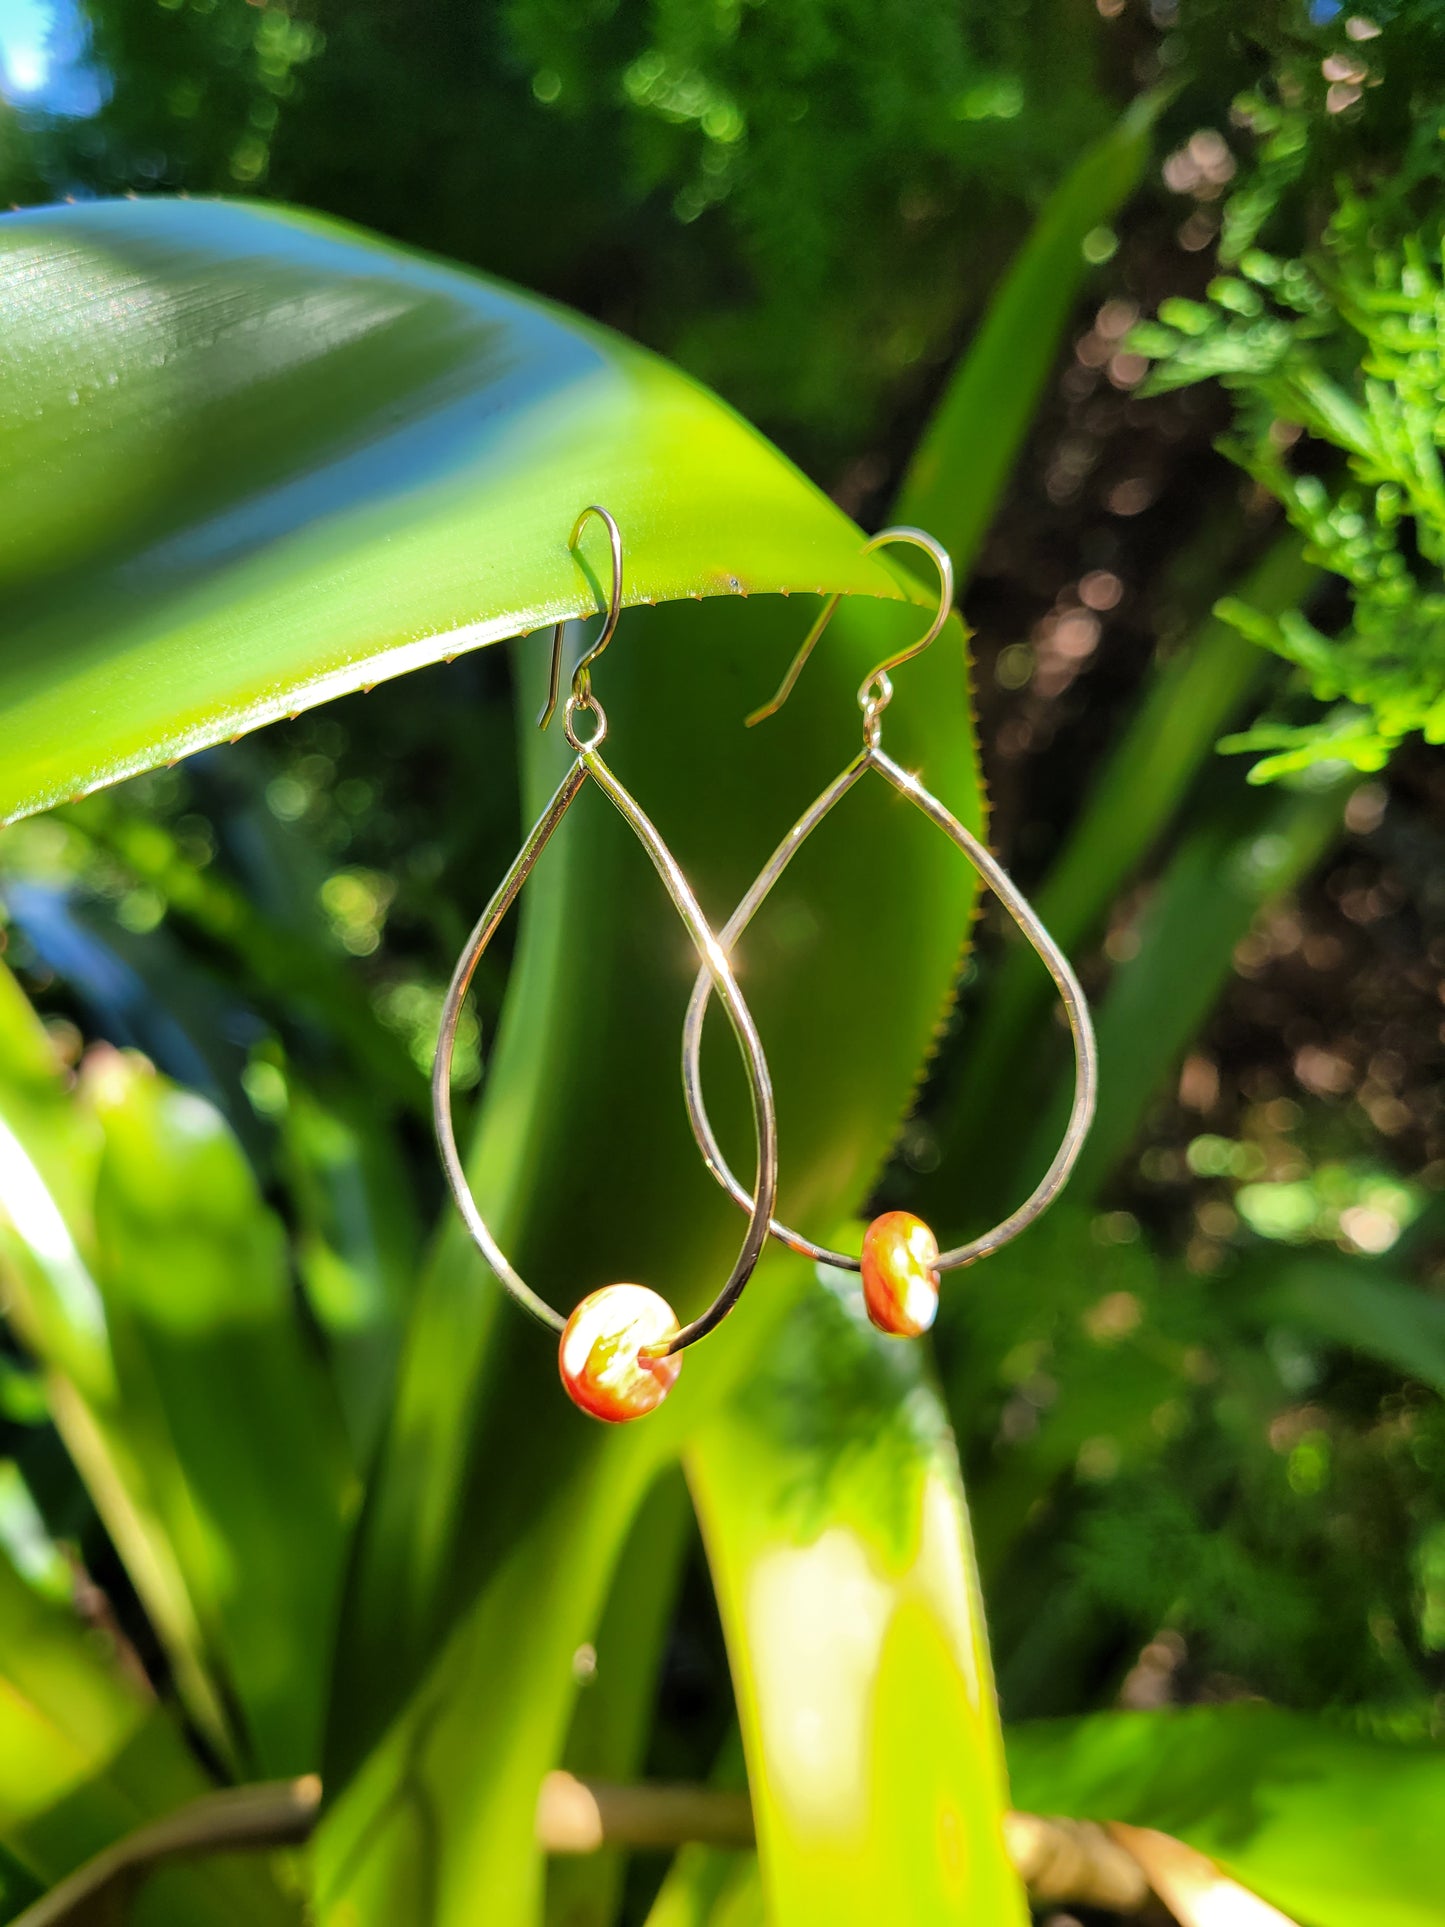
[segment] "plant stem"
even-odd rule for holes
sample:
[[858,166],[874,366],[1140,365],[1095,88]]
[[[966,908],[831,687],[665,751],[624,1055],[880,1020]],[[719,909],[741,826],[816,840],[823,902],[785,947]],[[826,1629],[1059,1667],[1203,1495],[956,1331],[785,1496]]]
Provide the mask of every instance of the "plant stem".
[[[320,1777],[307,1775],[294,1780],[251,1785],[207,1794],[125,1837],[91,1859],[15,1919],[11,1927],[59,1927],[79,1922],[97,1901],[131,1885],[165,1860],[241,1850],[266,1850],[303,1844],[311,1835],[322,1801]],[[542,1782],[537,1809],[537,1838],[544,1851],[558,1855],[588,1854],[607,1846],[643,1850],[669,1850],[689,1843],[743,1851],[753,1846],[753,1824],[748,1795],[699,1785],[611,1785],[553,1771]],[[1036,1902],[1101,1906],[1125,1913],[1140,1911],[1149,1891],[1131,1854],[1094,1824],[1010,1813],[1005,1821],[1008,1850]]]
[[89,1860],[21,1914],[11,1927],[61,1927],[62,1923],[79,1921],[98,1898],[143,1876],[158,1863],[175,1858],[246,1849],[267,1849],[304,1843],[313,1829],[321,1801],[321,1781],[313,1774],[293,1780],[255,1784],[206,1794],[121,1839]]

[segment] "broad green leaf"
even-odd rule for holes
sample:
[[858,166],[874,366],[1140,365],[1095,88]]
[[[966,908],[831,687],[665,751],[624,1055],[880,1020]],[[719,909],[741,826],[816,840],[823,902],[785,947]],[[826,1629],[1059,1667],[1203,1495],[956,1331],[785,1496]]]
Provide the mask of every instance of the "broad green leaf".
[[1091,232],[1109,222],[1138,185],[1148,161],[1153,123],[1167,95],[1142,95],[1108,134],[1088,148],[1047,202],[991,302],[985,318],[932,415],[894,506],[893,519],[927,528],[949,548],[959,578],[966,577],[1011,472],[1083,284],[1092,269],[1083,249]]
[[[526,1826],[542,1774],[559,1762],[573,1693],[571,1655],[590,1638],[641,1487],[733,1380],[748,1375],[787,1295],[788,1266],[767,1262],[732,1319],[689,1359],[669,1403],[644,1425],[608,1432],[567,1409],[556,1386],[555,1344],[511,1311],[449,1222],[417,1302],[393,1425],[369,1502],[342,1641],[327,1779],[336,1804],[317,1841],[325,1921],[406,1905],[418,1921],[453,1922],[479,1882],[519,1924],[534,1918],[541,1877]],[[736,1250],[741,1221],[701,1169],[677,1094],[677,1035],[695,964],[644,858],[600,798],[584,795],[524,893],[520,940],[471,1166],[483,1205],[526,1276],[564,1306],[607,1278],[642,1278],[687,1310],[700,1306]],[[861,1199],[903,1111],[953,973],[974,882],[950,844],[877,785],[862,786],[801,855],[749,940],[744,976],[777,1082],[789,1210],[828,1224]],[[777,680],[809,612],[767,601],[664,611],[625,623],[597,678],[612,724],[608,756],[657,821],[715,917],[725,914],[789,824],[858,743],[857,682],[893,636],[916,634],[917,614],[847,603],[785,712],[765,729],[744,732],[741,717]],[[887,741],[971,822],[979,815],[958,631],[899,677]],[[745,1161],[741,1080],[722,1039],[709,1036],[705,1067],[725,1143]],[[555,784],[560,752],[530,727],[541,658],[521,651],[529,809]],[[545,1606],[523,1608],[529,1573]],[[434,1873],[418,1886],[423,1838]]]
[[215,1109],[125,1058],[111,1054],[89,1078],[86,1092],[105,1133],[96,1194],[98,1273],[126,1420],[222,1675],[239,1704],[248,1738],[248,1767],[262,1778],[307,1771],[317,1763],[348,1508],[357,1497],[331,1389],[297,1319],[281,1227],[263,1207],[252,1172]]
[[19,1319],[26,1342],[90,1396],[107,1396],[114,1385],[101,1302],[91,1274],[94,1256],[93,1191],[101,1141],[92,1120],[80,1116],[66,1089],[62,1067],[40,1021],[8,968],[0,963],[0,1233],[8,1271],[25,1270],[27,1282],[6,1307],[10,1317]]
[[1038,1722],[1007,1730],[1008,1757],[1017,1801],[1030,1811],[1126,1822],[1175,1835],[1209,1855],[1245,1886],[1309,1927],[1440,1927],[1445,1911],[1439,1852],[1440,1815],[1445,1809],[1445,1749],[1365,1739],[1322,1720],[1251,1704],[1149,1713],[1108,1713],[1077,1721]]
[[776,1926],[854,1919],[1026,1921],[1025,1898],[1004,1846],[1005,1776],[990,1662],[956,1453],[941,1405],[912,1347],[880,1337],[867,1325],[851,1279],[846,1304],[815,1284],[728,1405],[694,1437],[685,1455],[726,1630],[744,1737],[768,1917]]
[[[36,1595],[0,1554],[0,1848],[43,1887],[53,1883],[129,1831],[210,1788],[180,1732],[125,1665],[105,1634],[85,1625],[66,1607]],[[149,1884],[130,1916],[140,1927],[237,1927],[237,1922],[282,1923],[297,1918],[259,1860],[246,1864],[223,1861],[168,1869]]]
[[[627,532],[629,601],[793,588],[928,599],[861,548],[847,522],[732,416],[648,357],[520,298],[309,219],[215,205],[150,203],[19,217],[0,236],[24,266],[6,348],[51,492],[8,508],[14,689],[0,682],[17,811],[436,657],[597,605],[596,529],[573,558],[565,541],[579,507],[602,498]],[[464,1919],[480,1886],[520,1921],[540,1892],[529,1812],[567,1727],[573,1650],[590,1633],[640,1491],[711,1395],[750,1363],[746,1324],[734,1319],[650,1433],[606,1439],[560,1404],[550,1345],[508,1314],[451,1227],[421,1296],[377,1495],[369,1509],[335,1697],[333,1807],[318,1853],[338,1919],[365,1892],[408,1919]],[[701,1301],[739,1235],[735,1216],[701,1171],[676,1102],[675,1034],[691,970],[653,877],[598,798],[587,798],[529,894],[513,997],[487,1092],[484,1195],[525,1268],[565,1303],[608,1275],[654,1276],[683,1309]],[[860,798],[804,862],[750,951],[755,1003],[793,1088],[784,1110],[800,1207],[831,1219],[859,1198],[902,1110],[951,974],[973,884],[955,851],[880,794]],[[747,738],[740,717],[772,682],[810,611],[732,603],[631,621],[599,677],[618,763],[721,916],[799,809],[857,746],[856,681],[918,618],[840,620],[785,719]],[[973,822],[978,800],[955,631],[901,686],[889,738]],[[533,749],[532,794],[556,771],[558,744]],[[867,1013],[868,1051],[828,1053]],[[100,716],[98,689],[128,691],[120,716]],[[546,640],[523,651],[530,702]]]
[[327,1927],[406,1920],[420,1927],[462,1927],[476,1918],[477,1895],[485,1895],[493,1917],[521,1926],[540,1917],[543,1883],[533,1824],[542,1771],[559,1752],[575,1685],[574,1654],[603,1611],[606,1581],[628,1522],[655,1467],[660,1439],[624,1434],[623,1449],[570,1480],[545,1508],[496,1578],[449,1639],[402,1714],[345,1785],[316,1839],[316,1918]]
[[627,602],[797,589],[908,595],[887,563],[862,554],[853,526],[760,438],[695,384],[604,330],[497,285],[316,217],[237,203],[147,199],[13,213],[0,221],[0,570],[6,610],[0,641],[0,818],[22,814],[444,656],[598,607],[595,567],[606,541],[595,525],[579,562],[566,545],[577,512],[599,498],[617,515],[627,542]]

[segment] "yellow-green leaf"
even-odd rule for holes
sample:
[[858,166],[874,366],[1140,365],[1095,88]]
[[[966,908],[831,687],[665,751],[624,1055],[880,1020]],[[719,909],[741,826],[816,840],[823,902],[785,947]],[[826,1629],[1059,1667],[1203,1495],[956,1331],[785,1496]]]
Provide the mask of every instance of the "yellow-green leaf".
[[890,597],[912,594],[885,561],[863,554],[853,525],[749,427],[689,379],[605,330],[488,281],[323,219],[251,205],[150,199],[12,213],[0,223],[0,818],[11,818],[428,662],[598,606],[595,565],[606,539],[594,524],[579,562],[566,545],[578,510],[599,499],[617,516],[627,542],[627,602],[824,587]]
[[866,1324],[854,1285],[845,1304],[816,1284],[800,1302],[760,1367],[684,1455],[721,1605],[747,1753],[763,1883],[772,1927],[800,1927],[818,1920],[985,1921],[996,1927],[1027,1920],[1023,1892],[1006,1853],[1001,1825],[1007,1802],[998,1714],[954,1441],[914,1346],[881,1338]]

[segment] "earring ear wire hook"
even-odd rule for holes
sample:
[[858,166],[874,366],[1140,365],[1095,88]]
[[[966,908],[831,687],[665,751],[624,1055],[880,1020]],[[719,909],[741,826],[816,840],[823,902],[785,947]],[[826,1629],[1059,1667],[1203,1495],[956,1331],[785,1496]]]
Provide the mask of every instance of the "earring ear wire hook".
[[[921,529],[902,525],[882,530],[864,545],[864,553],[892,543],[904,543],[922,549],[935,562],[940,578],[940,601],[935,615],[923,637],[881,661],[860,684],[858,700],[865,713],[874,716],[892,699],[890,672],[925,651],[942,631],[954,602],[954,580],[952,562],[947,550],[933,537]],[[746,717],[746,726],[751,727],[775,714],[788,699],[815,646],[833,618],[842,596],[837,592],[830,597],[796,653],[774,697]]]
[[[569,552],[576,549],[581,533],[589,517],[597,516],[607,528],[611,555],[611,589],[604,627],[595,642],[582,657],[573,673],[572,694],[575,703],[586,707],[590,702],[590,668],[609,645],[617,626],[622,606],[623,567],[622,537],[617,522],[606,508],[594,503],[584,509],[578,517],[568,541]],[[565,616],[554,628],[547,700],[538,718],[538,729],[547,729],[556,708],[560,686],[562,651],[566,621]]]

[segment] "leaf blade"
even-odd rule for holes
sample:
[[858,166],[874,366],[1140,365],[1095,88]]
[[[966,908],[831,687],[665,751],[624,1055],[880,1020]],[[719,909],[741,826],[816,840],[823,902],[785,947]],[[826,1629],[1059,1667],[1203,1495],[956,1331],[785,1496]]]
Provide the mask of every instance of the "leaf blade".
[[950,381],[913,458],[894,507],[894,519],[930,529],[949,550],[960,578],[969,570],[1012,469],[1081,286],[1090,269],[1081,247],[1089,232],[1107,221],[1138,185],[1148,160],[1153,123],[1168,94],[1141,95],[1109,132],[1088,148],[1050,197],[1002,281],[976,335]]
[[758,1371],[692,1441],[685,1456],[723,1615],[749,1766],[767,1915],[782,1927],[822,1918],[1026,1920],[1024,1897],[1004,1844],[1005,1779],[991,1669],[956,1454],[940,1403],[910,1351],[871,1332],[855,1302],[849,1312],[829,1293],[815,1288],[800,1300]]
[[13,456],[0,489],[0,578],[10,593],[0,680],[0,817],[12,818],[433,660],[597,607],[597,574],[566,547],[577,512],[601,496],[627,537],[627,602],[822,587],[895,598],[917,593],[861,546],[850,522],[729,410],[652,356],[575,317],[331,222],[253,205],[149,199],[15,213],[0,226],[0,312],[5,374],[0,429]]

